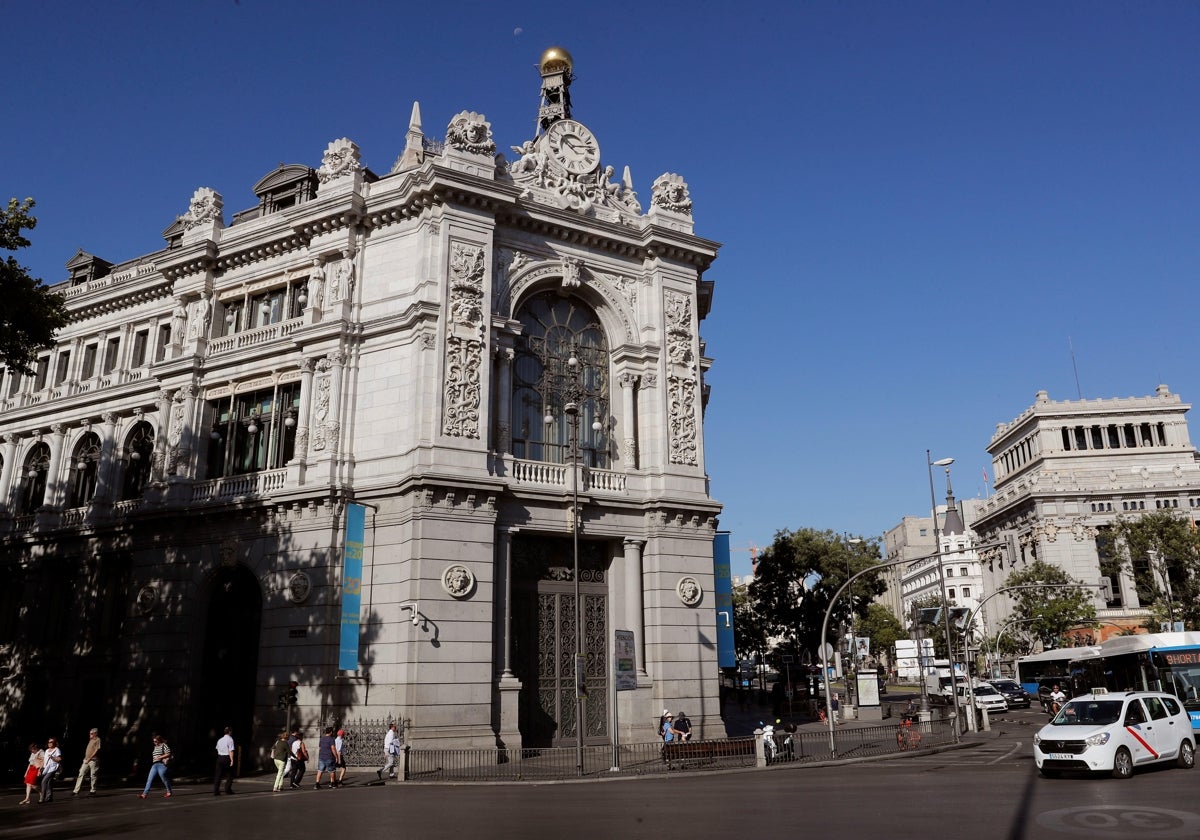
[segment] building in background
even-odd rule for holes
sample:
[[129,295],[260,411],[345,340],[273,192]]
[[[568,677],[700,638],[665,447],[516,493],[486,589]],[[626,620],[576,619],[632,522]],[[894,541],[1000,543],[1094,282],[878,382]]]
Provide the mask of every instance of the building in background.
[[[1011,422],[999,424],[989,446],[996,479],[994,492],[971,522],[982,543],[1005,542],[1008,547],[983,550],[981,560],[989,571],[1005,575],[1036,559],[1057,566],[1079,582],[1095,585],[1098,626],[1094,636],[1097,641],[1143,625],[1150,613],[1139,600],[1133,569],[1115,563],[1105,550],[1103,535],[1118,516],[1134,517],[1147,511],[1168,510],[1196,519],[1200,502],[1200,457],[1189,439],[1186,414],[1191,407],[1161,384],[1153,396],[1053,402],[1046,391],[1038,391],[1034,404]],[[1008,602],[1004,594],[995,601]]]
[[[0,640],[7,668],[0,690],[0,729],[30,733],[107,731],[106,753],[164,730],[183,754],[207,754],[214,733],[231,724],[240,743],[268,745],[290,710],[304,724],[352,718],[400,719],[413,745],[541,747],[612,742],[612,703],[618,701],[622,740],[652,740],[659,709],[687,709],[698,737],[719,734],[712,547],[719,504],[708,495],[703,427],[708,359],[699,331],[712,302],[713,282],[703,279],[719,245],[694,234],[689,187],[678,174],[662,174],[639,201],[628,169],[606,165],[597,134],[572,117],[570,55],[552,49],[543,56],[536,134],[501,154],[485,115],[464,110],[431,138],[415,104],[405,141],[388,173],[366,169],[352,140],[334,139],[318,165],[279,165],[254,185],[254,205],[227,216],[220,193],[202,186],[154,253],[114,263],[81,251],[66,266],[70,322],[30,378],[6,373],[0,381]],[[635,633],[637,689],[616,694],[610,678],[614,630]],[[277,708],[292,681],[298,683],[296,709]],[[576,703],[577,675],[587,698]]]

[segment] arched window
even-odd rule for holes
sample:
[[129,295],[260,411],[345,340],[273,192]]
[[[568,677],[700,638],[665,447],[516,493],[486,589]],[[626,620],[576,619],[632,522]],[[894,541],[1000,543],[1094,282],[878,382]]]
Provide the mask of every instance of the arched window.
[[124,466],[121,496],[122,500],[138,499],[142,496],[150,476],[153,458],[154,432],[151,424],[143,420],[136,424],[126,441],[123,453]]
[[50,456],[50,448],[45,442],[39,442],[30,451],[26,458],[22,473],[18,502],[19,514],[32,514],[43,504],[46,490]]
[[83,435],[75,449],[71,464],[71,475],[70,492],[67,502],[67,507],[72,508],[85,506],[90,502],[96,491],[101,449],[101,439],[92,431]]
[[609,356],[605,334],[593,310],[577,300],[549,292],[535,296],[523,304],[517,315],[524,329],[515,347],[511,425],[514,457],[557,463],[569,463],[571,456],[571,430],[577,421],[580,459],[588,466],[604,468],[610,467]]

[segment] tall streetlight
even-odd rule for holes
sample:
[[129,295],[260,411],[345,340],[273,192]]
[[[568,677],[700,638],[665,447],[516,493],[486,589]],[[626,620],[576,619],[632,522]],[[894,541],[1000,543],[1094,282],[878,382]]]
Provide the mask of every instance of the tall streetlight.
[[[567,419],[570,431],[571,487],[572,500],[571,513],[575,639],[574,667],[575,671],[577,773],[582,776],[584,772],[584,736],[586,705],[586,656],[584,650],[584,633],[580,587],[579,541],[579,428],[581,412],[580,402],[586,397],[585,374],[573,343],[567,363],[567,372],[556,384],[551,376],[546,377],[543,398],[546,402],[545,424],[549,428],[554,422],[553,397],[565,399],[561,409]],[[598,417],[592,422],[592,430],[597,433],[603,428]]]
[[927,461],[935,546],[935,554],[939,585],[939,596],[943,606],[942,612],[943,616],[952,690],[952,697],[955,715],[954,731],[956,740],[959,732],[960,707],[957,691],[957,682],[954,665],[954,648],[947,597],[938,519],[936,510],[937,506],[933,482],[933,466],[944,467],[949,481],[949,466],[954,463],[954,458],[943,458],[935,461],[931,459],[931,451],[927,448]]
[[[852,688],[852,678],[857,681],[857,648],[854,624],[855,619],[854,610],[854,595],[852,586],[847,595],[849,606],[848,633],[849,643],[847,651],[849,662],[849,670],[843,668],[845,680],[847,706],[856,705],[850,701],[857,698],[857,684]],[[852,538],[847,534],[843,532],[843,538],[847,548],[846,558],[847,576],[847,581],[850,581],[852,574],[851,553],[850,546],[857,546],[863,541],[859,538]]]

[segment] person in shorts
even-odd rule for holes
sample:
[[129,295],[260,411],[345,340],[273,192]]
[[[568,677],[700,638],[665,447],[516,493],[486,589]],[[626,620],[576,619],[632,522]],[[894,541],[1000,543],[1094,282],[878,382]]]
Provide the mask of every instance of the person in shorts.
[[344,779],[346,772],[346,763],[344,751],[344,744],[345,730],[339,729],[337,731],[334,743],[335,763],[337,770],[337,778],[333,786],[340,787],[344,785]]
[[334,729],[327,726],[319,739],[317,773],[313,790],[321,790],[321,780],[324,773],[328,771],[330,787],[334,787],[336,766]]

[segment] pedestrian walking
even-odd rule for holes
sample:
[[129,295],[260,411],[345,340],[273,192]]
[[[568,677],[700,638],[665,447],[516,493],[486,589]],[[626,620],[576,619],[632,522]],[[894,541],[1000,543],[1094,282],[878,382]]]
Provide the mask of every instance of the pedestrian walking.
[[44,762],[44,753],[36,743],[30,743],[29,750],[28,766],[24,776],[24,780],[26,788],[25,797],[19,804],[30,804],[33,791],[38,787],[38,779],[41,774]]
[[101,741],[98,734],[98,729],[92,728],[89,732],[89,739],[85,749],[83,761],[79,771],[73,792],[73,796],[78,796],[81,790],[85,775],[90,777],[90,789],[89,796],[95,796],[97,787],[98,758],[101,747]]
[[335,773],[336,765],[334,749],[335,739],[333,727],[329,725],[319,739],[318,750],[318,768],[314,786],[314,790],[321,790],[321,777],[326,771],[329,775],[329,781],[331,789],[335,784]]
[[272,749],[272,758],[277,769],[277,775],[273,787],[273,791],[277,792],[282,790],[282,784],[290,757],[290,749],[288,743],[286,731],[281,731]]
[[386,771],[389,779],[396,779],[395,766],[400,750],[396,724],[392,722],[389,726],[384,739],[383,748],[385,763],[377,772],[378,777],[381,781]]
[[684,711],[680,710],[676,716],[674,726],[678,739],[682,742],[690,741],[691,735],[691,722]]
[[138,796],[142,799],[146,799],[155,778],[160,778],[166,790],[163,798],[171,798],[172,792],[168,769],[171,758],[171,751],[164,738],[156,732],[152,737],[153,747],[151,765],[143,791]]
[[293,733],[294,737],[291,748],[292,756],[292,770],[290,787],[297,790],[301,787],[300,783],[306,769],[306,762],[310,759],[301,731],[297,728]]
[[41,794],[39,804],[47,804],[53,800],[53,784],[56,775],[61,765],[62,756],[56,739],[49,738],[44,752],[43,769],[41,779]]
[[234,764],[236,749],[230,727],[225,727],[223,736],[216,742],[216,761],[214,775],[214,784],[213,795],[218,797],[221,793],[221,780],[225,779],[225,793],[231,796],[234,792],[232,786],[234,775]]
[[335,783],[335,787],[340,787],[344,785],[344,779],[347,767],[344,752],[344,746],[345,730],[339,729],[336,734],[334,746],[335,756],[335,763],[338,769],[338,777]]

